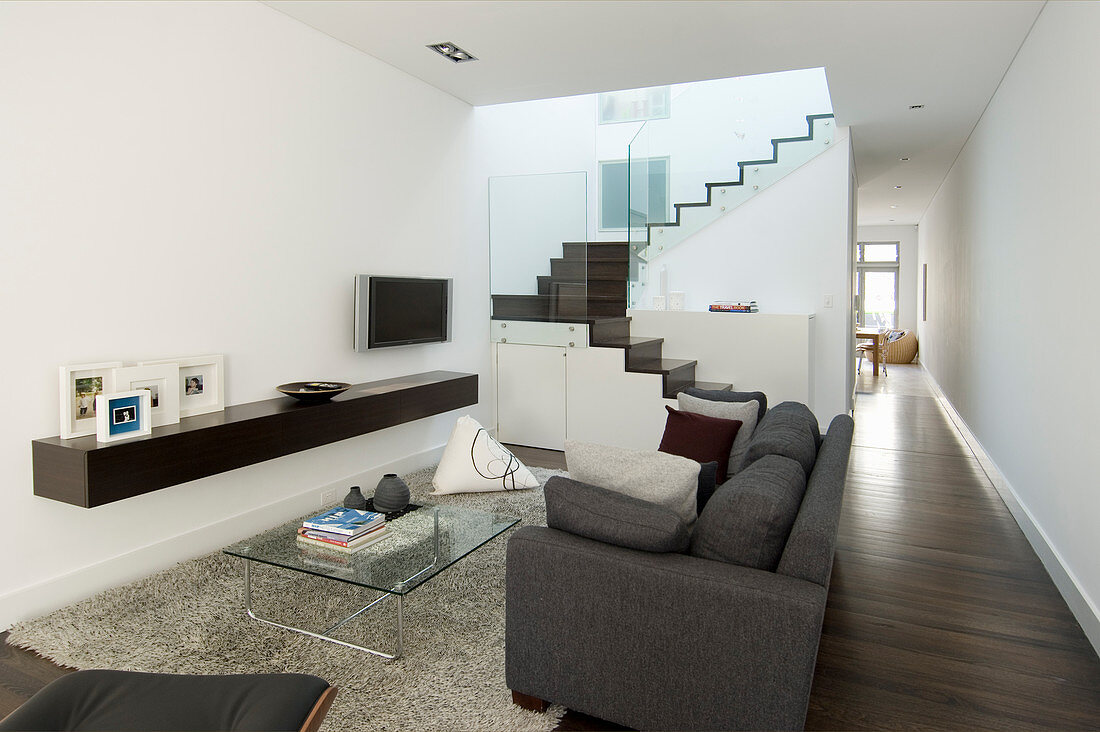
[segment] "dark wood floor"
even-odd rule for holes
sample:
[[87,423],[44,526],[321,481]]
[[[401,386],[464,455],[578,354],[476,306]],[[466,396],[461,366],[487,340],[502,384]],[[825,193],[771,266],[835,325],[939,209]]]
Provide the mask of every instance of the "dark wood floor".
[[[941,408],[919,367],[891,366],[888,377],[873,377],[868,369],[859,377],[855,435],[835,564],[806,729],[1100,729],[1100,661],[982,469]],[[64,670],[32,654],[0,644],[0,717]],[[517,455],[529,465],[564,468],[562,453],[517,448]],[[569,712],[558,729],[619,729],[594,718]]]

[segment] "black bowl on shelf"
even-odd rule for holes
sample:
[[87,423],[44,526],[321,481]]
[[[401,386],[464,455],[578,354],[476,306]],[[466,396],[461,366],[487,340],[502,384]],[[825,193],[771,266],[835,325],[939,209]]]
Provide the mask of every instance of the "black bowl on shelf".
[[275,388],[283,394],[294,398],[303,403],[312,404],[326,401],[350,388],[351,384],[343,382],[312,381],[308,382],[292,382],[280,385]]

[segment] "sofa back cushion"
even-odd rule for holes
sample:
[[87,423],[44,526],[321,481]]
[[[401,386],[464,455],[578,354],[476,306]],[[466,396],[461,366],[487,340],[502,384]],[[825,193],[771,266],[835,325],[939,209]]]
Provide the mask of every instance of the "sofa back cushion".
[[755,430],[747,448],[740,470],[744,470],[756,461],[767,455],[779,455],[794,460],[801,466],[805,476],[809,476],[816,460],[817,444],[813,432],[805,415],[794,409],[781,409],[777,407],[770,410]]
[[672,510],[664,506],[560,476],[554,476],[547,481],[544,488],[547,514],[547,523],[549,527],[605,543],[650,552],[684,552],[689,546],[689,533],[687,524]]
[[802,468],[796,461],[777,455],[768,455],[757,460],[715,491],[697,521],[691,538],[690,555],[770,571],[775,570],[782,556],[790,530],[797,516],[807,482]]
[[791,401],[787,401],[779,404],[772,408],[772,411],[779,413],[787,413],[795,417],[804,421],[814,438],[816,447],[820,448],[822,442],[822,438],[819,425],[817,419],[811,410],[803,403]]
[[766,394],[759,391],[751,391],[745,392],[718,390],[707,390],[692,386],[685,389],[681,392],[701,399],[730,402],[756,402],[758,407],[757,418],[758,423],[763,419],[768,407]]
[[568,472],[574,480],[620,492],[642,500],[661,504],[675,512],[690,527],[697,517],[697,495],[700,464],[692,459],[660,452],[642,451],[597,444],[565,440],[565,454]]

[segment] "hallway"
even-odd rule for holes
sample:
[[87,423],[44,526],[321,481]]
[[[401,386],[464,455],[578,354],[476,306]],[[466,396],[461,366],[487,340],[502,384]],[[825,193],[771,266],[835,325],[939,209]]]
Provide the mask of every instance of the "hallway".
[[872,376],[870,367],[857,377],[856,425],[832,583],[806,729],[953,729],[1100,728],[1100,661],[1022,533],[969,448],[941,406],[924,371],[917,365],[889,366],[889,376]]

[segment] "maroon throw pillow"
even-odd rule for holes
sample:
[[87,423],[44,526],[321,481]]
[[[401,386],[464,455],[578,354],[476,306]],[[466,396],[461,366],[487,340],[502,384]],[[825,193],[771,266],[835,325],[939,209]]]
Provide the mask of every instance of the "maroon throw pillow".
[[701,463],[718,462],[716,481],[719,486],[726,481],[731,448],[742,421],[717,418],[674,409],[666,405],[668,413],[665,429],[658,451],[689,458]]

